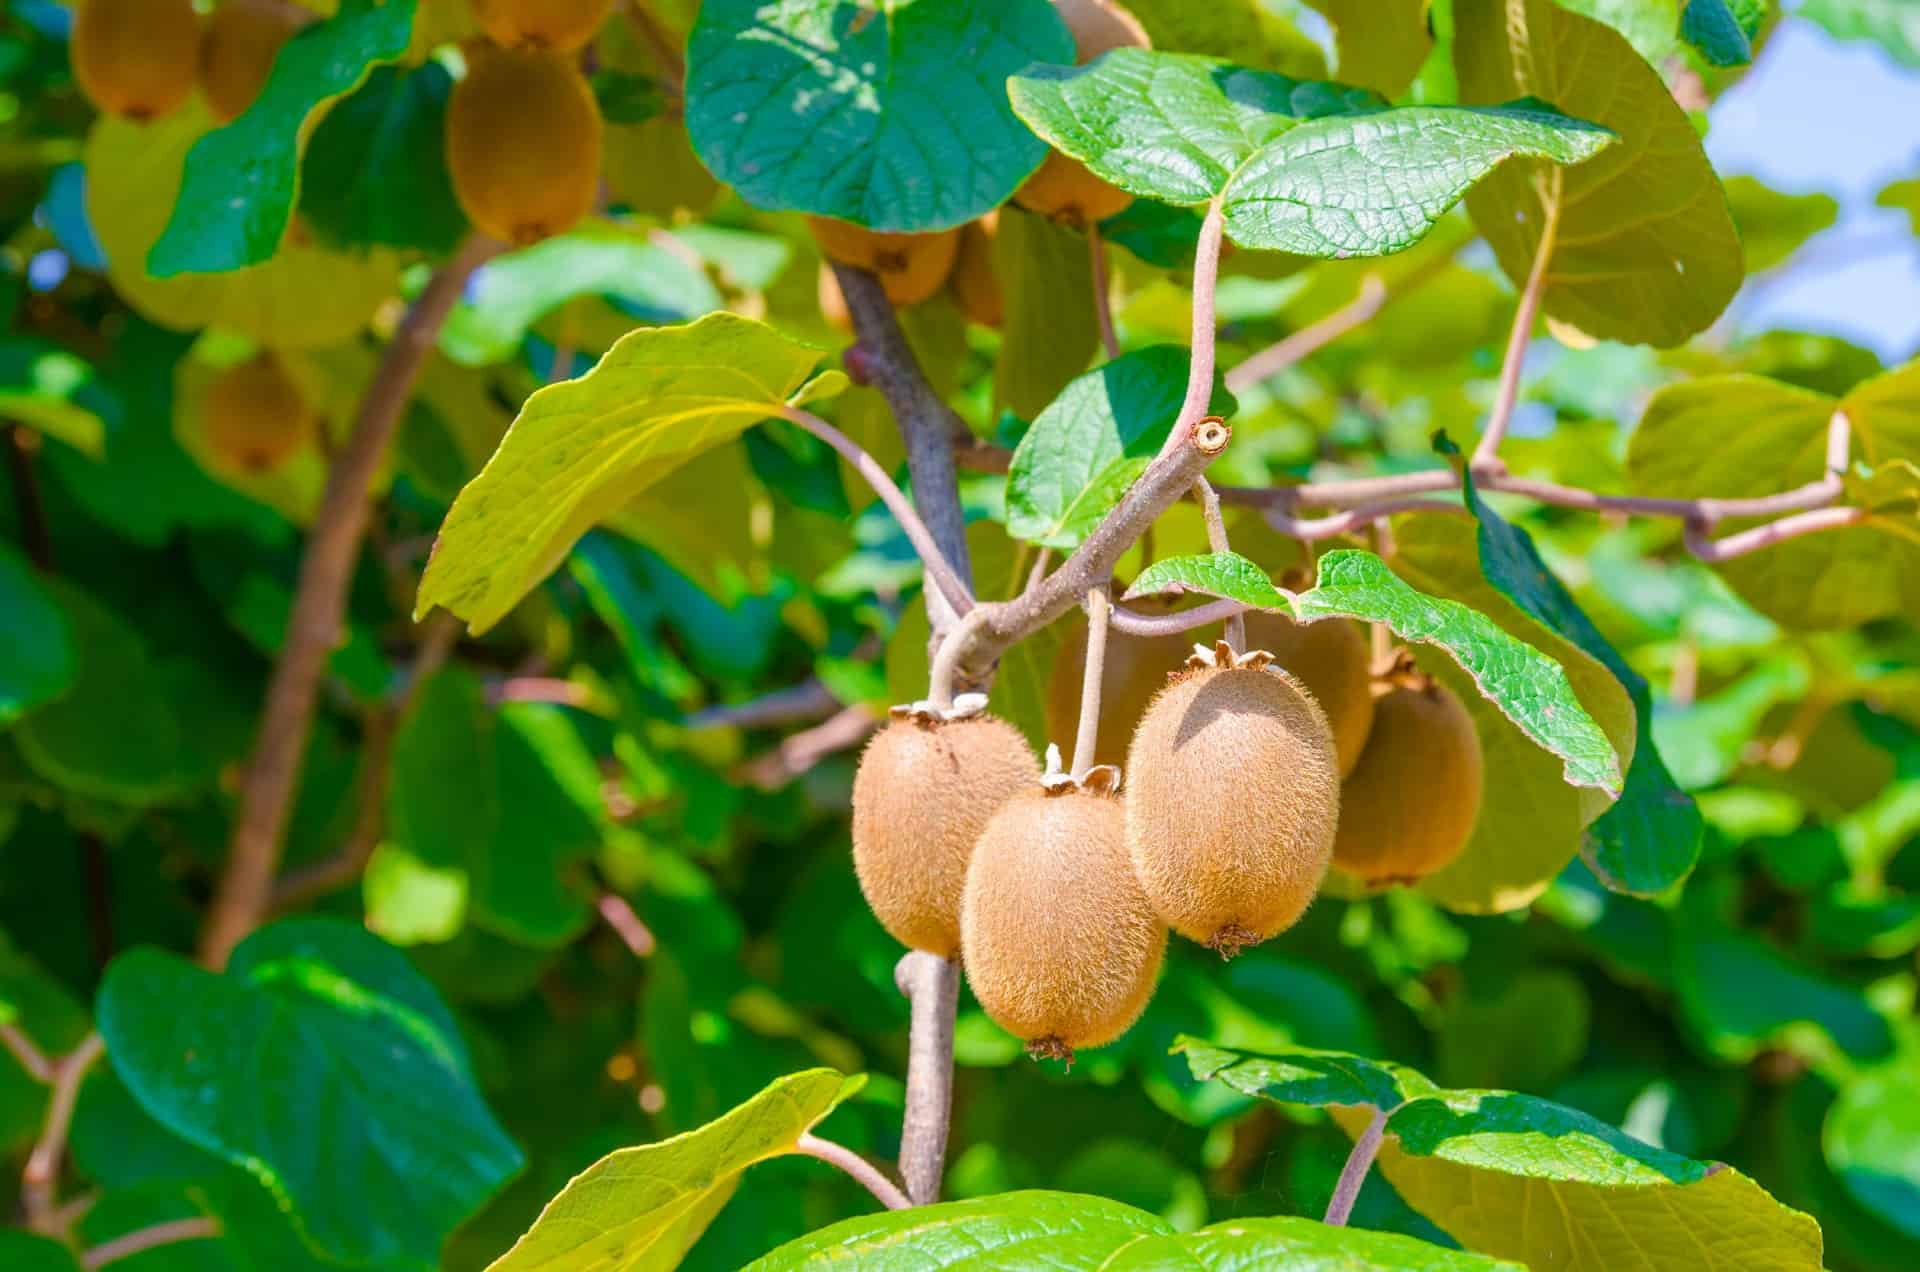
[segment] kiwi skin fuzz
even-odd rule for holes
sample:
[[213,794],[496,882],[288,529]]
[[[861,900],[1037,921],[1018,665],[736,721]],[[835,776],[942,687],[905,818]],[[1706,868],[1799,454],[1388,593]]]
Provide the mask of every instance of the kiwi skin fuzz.
[[1272,666],[1227,668],[1202,667],[1182,673],[1157,697],[1136,731],[1128,759],[1127,841],[1137,876],[1159,915],[1176,931],[1229,957],[1293,925],[1316,895],[1330,863],[1340,807],[1340,783],[1332,735],[1321,708],[1296,679]]
[[912,718],[895,718],[868,742],[855,775],[852,802],[853,861],[862,891],[882,926],[904,945],[951,959],[960,948],[961,897],[976,842],[993,814],[1017,794],[1037,785],[1041,770],[1024,737],[1009,723],[988,715],[959,720],[925,722]]
[[199,70],[200,24],[190,0],[82,0],[75,7],[69,50],[74,77],[89,100],[103,111],[144,123],[168,115],[185,103],[195,89]]
[[1325,714],[1333,735],[1341,776],[1349,774],[1358,763],[1372,725],[1374,710],[1369,641],[1362,626],[1345,619],[1328,619],[1302,624],[1274,611],[1251,611],[1244,616],[1248,647],[1269,650],[1279,664],[1304,685]]
[[612,0],[471,0],[476,22],[492,41],[505,48],[542,49],[571,52],[583,47],[595,34],[612,9]]
[[1394,686],[1377,699],[1371,737],[1357,767],[1346,780],[1335,852],[1336,866],[1372,886],[1416,882],[1455,860],[1470,839],[1479,814],[1483,793],[1483,756],[1471,717],[1455,694],[1431,681],[1423,687]]
[[[1093,764],[1124,766],[1132,737],[1143,715],[1173,674],[1182,671],[1194,645],[1186,633],[1154,637],[1134,636],[1109,628],[1102,675],[1101,708]],[[1049,738],[1074,738],[1081,704],[1086,658],[1086,624],[1081,620],[1065,639],[1047,680],[1046,723]],[[1172,612],[1149,598],[1139,604],[1145,612]]]
[[831,218],[808,216],[807,224],[828,259],[868,270],[878,277],[889,299],[896,305],[911,305],[927,300],[942,288],[953,268],[961,242],[959,228],[923,234],[881,232]]
[[469,72],[454,89],[449,105],[445,141],[448,164],[460,204],[472,222],[493,237],[516,246],[527,246],[570,228],[593,209],[599,190],[604,124],[592,90],[570,57],[561,54],[496,50],[482,41],[468,42]]
[[208,17],[200,48],[200,83],[215,120],[224,124],[244,113],[263,91],[282,46],[300,29],[297,17],[279,4],[267,4],[252,0],[230,0]]
[[955,262],[948,283],[957,305],[969,321],[997,329],[1002,325],[1004,314],[1003,294],[993,266],[994,237],[997,227],[997,213],[990,213],[985,217],[961,227]]
[[962,912],[963,964],[975,995],[992,1019],[1025,1042],[1033,1056],[1072,1060],[1075,1050],[1101,1046],[1119,1037],[1133,1024],[1153,994],[1165,950],[1166,933],[1134,876],[1126,851],[1124,806],[1117,794],[1070,788],[1051,793],[1035,784],[1002,807],[983,831],[967,876]]

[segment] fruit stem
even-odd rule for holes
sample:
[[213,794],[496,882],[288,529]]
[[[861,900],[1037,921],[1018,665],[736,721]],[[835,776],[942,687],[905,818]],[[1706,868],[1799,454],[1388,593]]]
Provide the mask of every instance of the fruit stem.
[[1347,1223],[1355,1203],[1383,1140],[1388,1118],[1386,1109],[1376,1108],[1367,1127],[1355,1141],[1337,1183],[1323,1220],[1328,1225],[1341,1226]]
[[896,519],[922,561],[927,575],[957,615],[966,616],[974,607],[973,597],[904,493],[872,456],[838,429],[804,409],[782,403],[776,413],[832,446],[866,480]]
[[1098,224],[1088,224],[1086,231],[1089,247],[1093,296],[1097,325],[1103,350],[1107,359],[1112,361],[1121,355],[1111,307],[1110,272],[1104,242]]
[[1554,253],[1561,206],[1562,175],[1555,167],[1546,189],[1541,190],[1544,220],[1528,278],[1521,294],[1502,364],[1496,399],[1486,426],[1472,454],[1469,467],[1475,475],[1505,473],[1498,454],[1516,405],[1521,373],[1545,289],[1547,272]]
[[[1231,551],[1218,494],[1204,476],[1199,476],[1194,483],[1194,492],[1201,505],[1211,552],[1215,554],[1225,554]],[[1224,637],[1232,652],[1237,655],[1244,652],[1246,642],[1244,616],[1237,611],[1225,620]]]
[[868,1160],[846,1147],[807,1132],[800,1135],[795,1145],[796,1151],[837,1167],[864,1187],[887,1208],[895,1210],[910,1208],[913,1203],[899,1188]]
[[929,672],[929,698],[937,709],[945,711],[953,706],[955,684],[960,658],[972,640],[974,632],[981,626],[991,611],[985,607],[976,607],[948,632],[940,642]]
[[81,1257],[81,1266],[89,1272],[151,1250],[188,1241],[216,1239],[222,1235],[222,1229],[215,1220],[205,1216],[162,1223],[136,1230],[85,1252]]
[[959,964],[925,951],[911,951],[898,962],[895,971],[896,985],[909,1000],[911,1009],[910,1044],[899,1169],[912,1205],[925,1205],[938,1200],[943,1173],[951,1112],[954,1029],[960,977]]
[[1083,780],[1095,763],[1100,716],[1104,668],[1111,602],[1105,586],[1092,589],[1088,595],[1088,630],[1082,696],[1072,766],[1072,776],[1076,782]]

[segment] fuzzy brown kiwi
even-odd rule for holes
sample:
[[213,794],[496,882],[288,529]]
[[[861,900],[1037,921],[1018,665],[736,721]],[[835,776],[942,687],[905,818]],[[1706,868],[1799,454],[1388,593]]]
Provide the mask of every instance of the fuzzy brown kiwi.
[[1336,866],[1374,886],[1418,881],[1456,859],[1473,833],[1483,797],[1483,754],[1471,717],[1455,693],[1423,676],[1406,683],[1383,684],[1375,705],[1371,735],[1359,763],[1345,782],[1334,854]]
[[1009,723],[987,715],[948,721],[899,713],[869,741],[856,771],[852,800],[853,861],[863,894],[883,927],[904,945],[950,958],[960,949],[960,906],[968,863],[984,827],[1002,805],[1039,781],[1040,767],[1023,736]]
[[1326,716],[1332,732],[1342,777],[1351,772],[1359,760],[1372,724],[1374,703],[1368,635],[1361,626],[1345,619],[1325,619],[1309,624],[1297,623],[1283,614],[1254,610],[1244,616],[1247,646],[1270,651],[1278,663],[1308,689]]
[[305,24],[299,12],[290,5],[259,0],[229,0],[210,16],[203,32],[200,49],[200,85],[214,116],[220,123],[231,122],[253,104],[268,81],[280,48]]
[[565,52],[577,51],[592,38],[612,10],[612,0],[471,0],[475,21],[494,43],[508,49],[547,49]]
[[1253,655],[1236,667],[1224,644],[1215,647],[1221,666],[1208,666],[1198,658],[1154,700],[1134,736],[1128,759],[1127,835],[1131,857],[1142,886],[1162,918],[1176,931],[1230,956],[1291,926],[1315,897],[1330,863],[1341,798],[1336,754],[1325,715],[1297,680]]
[[1131,1026],[1151,998],[1165,951],[1166,932],[1135,878],[1126,852],[1124,803],[1116,793],[1068,786],[1053,791],[1033,786],[1004,805],[983,831],[967,875],[962,913],[963,965],[975,995],[993,1019],[1027,1044],[1030,1055],[1072,1060],[1075,1050],[1111,1043]]
[[283,465],[310,442],[315,430],[315,417],[296,382],[272,353],[264,353],[224,370],[210,383],[201,406],[208,446],[221,462],[245,473],[262,473]]
[[[1076,228],[1084,228],[1117,214],[1132,204],[1133,196],[1099,179],[1076,160],[1052,150],[1038,170],[1015,192],[1014,201],[1023,207]],[[1107,0],[1055,0],[1055,7],[1075,38],[1077,62],[1083,65],[1116,48],[1149,48],[1152,44],[1144,28],[1131,13]]]
[[591,89],[571,58],[556,53],[498,51],[480,40],[467,43],[468,73],[452,93],[447,119],[446,153],[457,196],[472,223],[494,237],[520,247],[569,229],[592,210],[599,190],[603,120]]
[[997,224],[997,213],[988,213],[985,217],[962,227],[955,262],[948,282],[957,304],[964,316],[972,322],[998,329],[1004,316],[1003,294],[993,266],[993,247]]
[[144,122],[170,114],[191,96],[198,76],[200,28],[191,0],[81,0],[74,14],[69,49],[74,76],[88,99],[105,112]]
[[[1171,676],[1183,669],[1194,647],[1185,633],[1151,637],[1134,636],[1109,628],[1102,675],[1101,706],[1093,764],[1123,766],[1138,723]],[[1047,680],[1046,725],[1049,737],[1073,737],[1077,727],[1085,672],[1087,628],[1082,620],[1067,635]],[[1171,612],[1172,605],[1150,597],[1135,604],[1136,609],[1150,613]]]
[[923,234],[902,234],[872,231],[845,221],[809,216],[806,221],[824,253],[833,261],[866,269],[878,276],[889,298],[897,305],[911,305],[927,299],[940,290],[952,270],[959,249],[959,229]]

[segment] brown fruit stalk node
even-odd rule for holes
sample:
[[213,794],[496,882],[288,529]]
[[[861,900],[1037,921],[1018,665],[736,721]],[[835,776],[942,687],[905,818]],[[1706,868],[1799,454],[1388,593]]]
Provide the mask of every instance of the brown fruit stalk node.
[[1337,759],[1326,718],[1312,696],[1263,649],[1240,655],[1221,641],[1211,649],[1197,648],[1186,669],[1157,697],[1135,735],[1128,762],[1131,784],[1126,811],[1128,846],[1137,876],[1159,915],[1176,931],[1229,957],[1292,926],[1315,897],[1329,865],[1340,804]]
[[961,695],[945,713],[924,702],[893,708],[891,722],[869,741],[856,772],[853,793],[852,854],[861,890],[881,924],[902,944],[949,959],[959,952],[961,900],[974,847],[989,820],[1006,802],[1038,781],[1041,770],[1023,736],[1009,724],[985,713],[982,695]]
[[1049,748],[1049,774],[1005,804],[984,829],[968,872],[962,910],[963,964],[977,999],[996,1022],[1024,1041],[1033,1059],[1062,1059],[1070,1068],[1078,1049],[1098,1047],[1116,1039],[1132,1025],[1152,996],[1165,951],[1166,932],[1135,878],[1126,852],[1125,825],[1117,768],[1098,766],[1078,780],[1060,771],[1058,748]]

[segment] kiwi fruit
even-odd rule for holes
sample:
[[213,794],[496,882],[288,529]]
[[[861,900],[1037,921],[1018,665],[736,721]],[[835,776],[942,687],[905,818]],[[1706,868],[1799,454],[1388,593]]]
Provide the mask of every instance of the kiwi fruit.
[[74,13],[69,47],[73,73],[85,96],[102,111],[143,123],[173,112],[188,100],[195,87],[199,66],[200,24],[190,0],[81,0]]
[[206,439],[213,454],[223,463],[243,472],[257,475],[279,467],[308,445],[315,432],[316,420],[299,387],[276,356],[265,352],[222,371],[209,385],[201,406]]
[[[1112,628],[1108,630],[1101,685],[1101,707],[1093,764],[1123,765],[1138,723],[1171,676],[1183,669],[1194,647],[1186,633],[1154,637],[1134,636]],[[1067,635],[1048,677],[1046,692],[1046,725],[1049,737],[1071,738],[1075,735],[1084,685],[1087,627],[1083,620]],[[1144,612],[1170,612],[1172,606],[1151,597],[1136,606]]]
[[949,280],[949,287],[961,312],[969,321],[997,329],[1001,326],[1004,315],[1003,295],[993,264],[994,235],[997,229],[997,213],[990,214],[961,228],[956,257]]
[[1128,47],[1149,48],[1152,43],[1145,28],[1133,14],[1110,0],[1054,0],[1054,6],[1074,37],[1078,59],[1083,64],[1114,48]]
[[288,5],[250,0],[228,0],[207,21],[200,45],[200,85],[215,118],[222,123],[230,122],[252,105],[266,85],[280,49],[303,25],[298,13]]
[[1244,617],[1247,646],[1272,652],[1277,663],[1303,684],[1325,713],[1332,732],[1342,777],[1351,772],[1358,762],[1372,724],[1374,705],[1369,639],[1364,628],[1346,619],[1325,619],[1311,623],[1297,623],[1285,615],[1267,611],[1249,611]]
[[962,911],[963,963],[970,986],[989,1016],[1028,1045],[1030,1055],[1072,1061],[1075,1050],[1111,1043],[1131,1026],[1151,998],[1165,951],[1166,932],[1135,878],[1127,853],[1123,801],[1113,790],[1065,783],[1049,788],[1033,786],[1006,803],[983,830],[967,875]]
[[1004,804],[1039,781],[1041,768],[1021,733],[1007,722],[985,714],[945,720],[929,712],[898,708],[889,723],[868,742],[856,771],[852,797],[853,860],[862,891],[879,922],[902,944],[950,959],[959,949],[961,899],[969,861],[985,825]]
[[1456,694],[1417,672],[1400,683],[1381,684],[1370,735],[1359,762],[1345,782],[1334,859],[1338,868],[1372,886],[1416,882],[1456,859],[1471,836],[1479,814],[1483,792],[1483,757],[1473,720]]
[[959,249],[960,233],[958,229],[922,234],[881,233],[837,219],[810,216],[806,220],[824,254],[833,261],[865,269],[878,276],[889,299],[896,305],[910,305],[926,300],[939,291],[952,271]]
[[483,231],[511,245],[526,246],[570,228],[593,209],[599,189],[603,120],[590,86],[569,57],[557,53],[496,50],[479,41],[468,43],[468,73],[451,94],[446,127],[446,153],[456,193],[469,219]]
[[1127,839],[1136,874],[1159,915],[1175,930],[1229,957],[1293,925],[1317,893],[1329,866],[1341,804],[1337,757],[1325,714],[1300,682],[1275,666],[1264,651],[1235,657],[1223,642],[1210,654],[1199,652],[1154,700],[1134,735],[1128,758]]
[[[1057,151],[1050,151],[1041,166],[1013,195],[1016,204],[1074,228],[1085,228],[1127,209],[1134,197],[1094,176],[1083,164]],[[1107,0],[1055,0],[1055,7],[1075,38],[1077,62],[1083,65],[1118,47],[1150,48],[1152,44],[1144,28],[1132,14]]]
[[580,49],[593,37],[612,9],[612,0],[471,0],[475,21],[491,41],[505,49],[572,51]]

